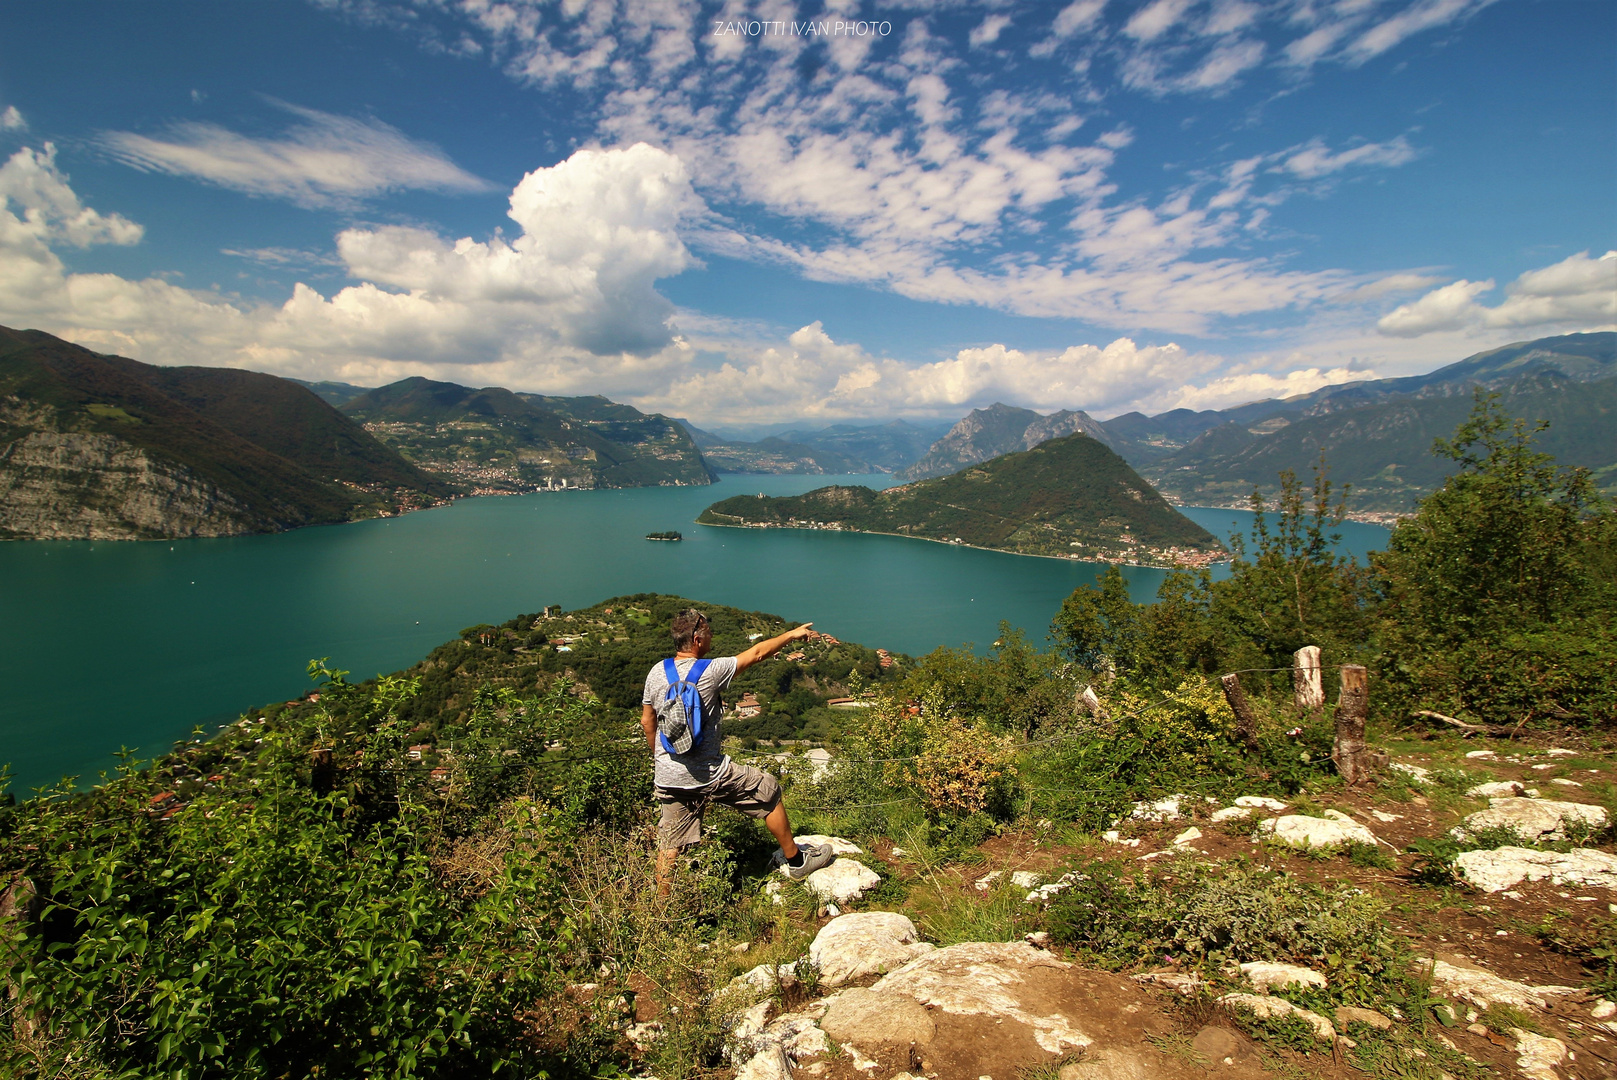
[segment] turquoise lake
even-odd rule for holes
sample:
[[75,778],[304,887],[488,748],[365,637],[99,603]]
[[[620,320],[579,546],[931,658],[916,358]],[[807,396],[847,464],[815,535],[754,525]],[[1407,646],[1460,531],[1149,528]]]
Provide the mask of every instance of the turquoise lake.
[[[200,724],[210,731],[246,708],[304,692],[306,662],[322,656],[360,678],[405,668],[468,625],[499,622],[553,603],[574,609],[635,591],[673,593],[807,621],[841,638],[918,655],[940,646],[991,642],[1003,618],[1043,643],[1051,617],[1074,586],[1094,582],[1103,566],[1004,554],[891,537],[788,530],[743,530],[695,526],[692,519],[708,504],[738,493],[794,494],[837,481],[887,486],[890,477],[729,476],[713,487],[564,492],[470,499],[403,517],[243,538],[140,543],[32,541],[0,544],[0,762],[10,761],[17,795],[68,774],[93,778],[122,746],[160,753]],[[1185,513],[1222,538],[1251,524],[1247,512],[1190,508]],[[1344,549],[1359,555],[1385,542],[1385,528],[1349,523],[1342,528]],[[1150,599],[1163,571],[1125,568],[1136,599]],[[646,532],[681,530],[682,543],[647,543]]]

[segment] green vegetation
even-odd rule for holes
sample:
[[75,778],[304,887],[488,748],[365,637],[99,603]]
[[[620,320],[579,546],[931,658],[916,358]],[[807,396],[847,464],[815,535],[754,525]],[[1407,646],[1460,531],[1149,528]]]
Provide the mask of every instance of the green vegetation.
[[425,470],[483,492],[523,492],[555,487],[612,488],[671,484],[708,484],[714,478],[687,432],[680,425],[659,415],[649,416],[601,397],[566,398],[517,393],[498,387],[478,389],[413,377],[355,396],[342,404],[341,411],[366,425],[366,430]]
[[922,481],[877,492],[865,487],[827,487],[796,497],[734,497],[712,505],[698,517],[698,523],[736,526],[825,528],[884,533],[1039,555],[1076,558],[1112,558],[1172,564],[1178,557],[1219,551],[1216,539],[1165,503],[1122,459],[1095,439],[1081,434],[1050,440],[1026,452],[1008,454],[942,479]]
[[646,534],[646,539],[650,540],[665,541],[681,541],[683,538],[681,532],[671,530],[667,531],[654,532]]

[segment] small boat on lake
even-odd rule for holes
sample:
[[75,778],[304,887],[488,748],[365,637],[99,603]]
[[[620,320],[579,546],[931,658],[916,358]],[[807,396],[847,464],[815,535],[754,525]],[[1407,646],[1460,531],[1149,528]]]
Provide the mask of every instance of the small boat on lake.
[[681,533],[677,531],[650,532],[644,537],[648,540],[661,541],[681,541],[683,538]]

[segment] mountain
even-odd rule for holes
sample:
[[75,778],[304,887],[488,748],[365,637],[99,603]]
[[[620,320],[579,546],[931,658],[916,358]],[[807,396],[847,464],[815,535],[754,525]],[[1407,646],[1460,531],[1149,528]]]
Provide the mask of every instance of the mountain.
[[1527,376],[1548,373],[1578,384],[1617,377],[1617,332],[1564,335],[1508,345],[1476,354],[1423,375],[1337,384],[1285,399],[1264,399],[1223,410],[1195,412],[1180,409],[1149,418],[1135,411],[1100,423],[1110,444],[1136,467],[1143,469],[1176,453],[1202,434],[1224,424],[1235,423],[1262,437],[1298,420],[1399,399],[1425,400],[1456,396],[1469,397],[1476,386],[1499,390]]
[[295,383],[308,389],[318,397],[335,407],[340,407],[355,398],[368,392],[371,388],[342,382],[330,381],[311,382],[304,380],[290,378],[286,381]]
[[453,489],[422,474],[304,388],[271,376],[231,369],[165,368],[92,352],[48,334],[0,328],[0,536],[26,538],[147,539],[234,535],[348,520],[434,503]]
[[1063,411],[1046,416],[1028,410],[996,403],[986,409],[974,410],[953,426],[945,436],[933,444],[922,458],[898,474],[905,480],[917,480],[947,475],[969,466],[1006,454],[1030,449],[1047,440],[1080,431],[1105,443],[1111,439],[1103,427],[1083,412]]
[[499,387],[474,388],[414,377],[366,392],[342,405],[342,412],[365,425],[365,429],[428,472],[469,485],[478,493],[513,493],[557,487],[608,488],[712,483],[714,477],[688,433],[677,422],[599,397],[570,398],[518,393]]
[[[1288,468],[1305,477],[1324,451],[1332,481],[1352,484],[1348,509],[1355,514],[1387,515],[1411,512],[1419,498],[1439,487],[1456,464],[1430,453],[1435,439],[1450,436],[1473,408],[1471,396],[1448,395],[1424,397],[1409,395],[1299,418],[1273,427],[1230,422],[1208,430],[1182,449],[1141,468],[1164,494],[1180,502],[1201,505],[1244,505],[1254,487],[1273,492],[1278,472]],[[1551,424],[1536,440],[1536,448],[1554,455],[1559,464],[1590,467],[1598,484],[1609,493],[1617,493],[1617,378],[1582,384],[1552,370],[1539,368],[1500,388],[1501,405],[1510,415]]]
[[809,474],[861,474],[875,471],[868,462],[831,450],[822,449],[776,437],[771,437],[755,442],[729,443],[712,443],[702,448],[703,457],[713,469],[721,473]]
[[895,420],[883,425],[864,426],[841,424],[815,430],[790,430],[779,435],[783,440],[804,445],[816,450],[837,452],[865,462],[877,470],[891,472],[900,470],[922,458],[933,443],[947,433],[949,425],[937,423],[918,424],[903,420]]
[[878,492],[866,487],[831,486],[794,497],[739,496],[710,505],[697,519],[702,524],[748,527],[788,527],[892,534],[1036,555],[1149,563],[1205,562],[1222,550],[1213,536],[1175,510],[1113,451],[1093,437],[1079,433],[1042,442],[1029,450],[1009,453],[946,477],[924,480]]

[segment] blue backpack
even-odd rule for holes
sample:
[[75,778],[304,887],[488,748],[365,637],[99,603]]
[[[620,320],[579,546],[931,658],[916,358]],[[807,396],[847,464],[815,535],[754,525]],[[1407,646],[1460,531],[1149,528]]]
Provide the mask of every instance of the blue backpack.
[[664,660],[664,674],[668,684],[665,708],[659,712],[658,725],[659,740],[670,755],[681,755],[689,752],[701,740],[704,718],[704,707],[696,686],[710,663],[706,658],[696,660],[683,678],[679,676],[674,659]]

